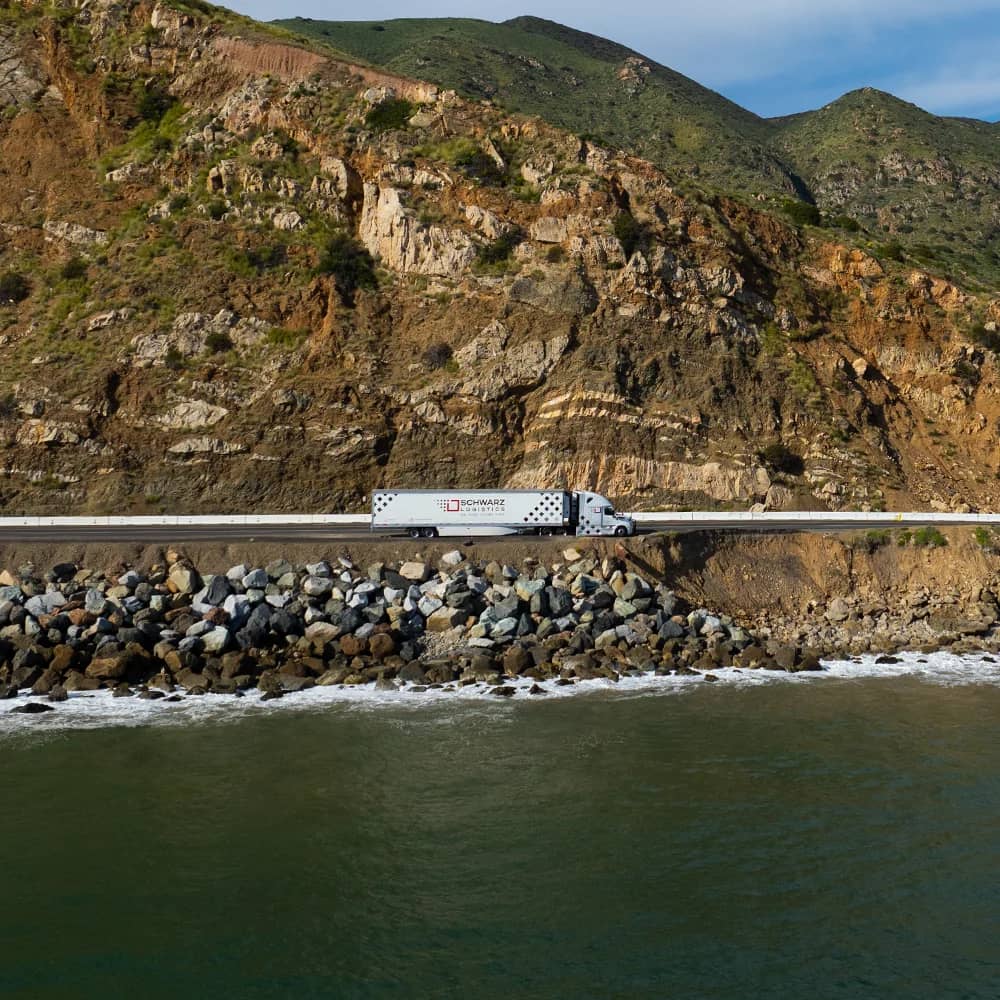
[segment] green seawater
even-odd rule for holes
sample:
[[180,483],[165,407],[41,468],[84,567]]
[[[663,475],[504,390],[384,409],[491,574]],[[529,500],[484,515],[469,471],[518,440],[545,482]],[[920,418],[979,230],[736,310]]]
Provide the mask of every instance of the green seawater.
[[480,702],[413,707],[339,705],[170,725],[63,730],[26,725],[0,737],[0,997],[40,1000],[59,998],[607,998],[877,998],[995,1000],[1000,996],[1000,687],[973,683],[952,687],[898,678],[734,688],[704,684],[680,694]]

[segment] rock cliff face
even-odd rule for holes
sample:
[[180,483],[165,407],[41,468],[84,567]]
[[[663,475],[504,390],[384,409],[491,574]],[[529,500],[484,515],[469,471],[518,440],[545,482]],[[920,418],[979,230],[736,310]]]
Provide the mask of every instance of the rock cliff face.
[[1000,309],[992,297],[840,243],[822,241],[734,198],[682,196],[672,179],[644,161],[421,84],[344,63],[206,5],[96,0],[55,9],[0,3],[0,276],[7,276],[0,301],[2,497],[6,511],[100,510],[337,509],[361,506],[372,487],[457,484],[598,487],[624,506],[992,506],[1000,457],[996,326]]

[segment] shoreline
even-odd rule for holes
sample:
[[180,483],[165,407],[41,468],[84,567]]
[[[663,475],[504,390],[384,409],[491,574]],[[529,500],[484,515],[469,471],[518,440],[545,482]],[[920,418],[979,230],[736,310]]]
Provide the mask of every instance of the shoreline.
[[[697,588],[673,589],[664,581],[693,569],[679,546],[691,540],[664,537],[657,547],[594,543],[506,547],[518,563],[487,559],[472,546],[357,566],[348,555],[296,564],[280,557],[262,565],[238,564],[213,573],[177,551],[108,573],[61,562],[44,569],[30,564],[0,571],[0,710],[44,714],[76,694],[100,691],[151,701],[191,696],[258,694],[263,701],[284,698],[314,687],[420,691],[482,686],[498,698],[513,697],[524,683],[535,695],[593,680],[682,677],[714,682],[720,671],[820,672],[821,660],[840,660],[866,653],[892,658],[905,651],[996,652],[1000,645],[995,593],[974,580],[965,594],[914,586],[898,605],[861,589],[821,601],[811,597],[804,611],[790,615],[772,608],[739,617],[691,602]],[[704,562],[738,554],[738,541],[716,538],[714,556],[703,550],[698,579],[703,591],[720,591],[726,572],[713,579]],[[762,596],[774,571],[751,558],[762,542],[743,540],[742,574],[758,566]],[[786,584],[795,587],[796,567],[789,567]]]
[[254,690],[232,695],[209,694],[205,696],[179,694],[163,699],[116,698],[110,689],[74,693],[54,711],[28,716],[0,712],[0,739],[58,731],[210,724],[271,717],[276,713],[374,712],[433,713],[441,710],[481,712],[583,699],[585,703],[625,703],[636,698],[734,694],[788,685],[826,688],[839,683],[853,689],[856,684],[912,682],[949,691],[985,686],[1000,689],[1000,657],[959,655],[946,652],[935,654],[902,653],[889,664],[876,664],[874,655],[845,661],[824,661],[822,671],[790,674],[782,671],[725,669],[717,671],[718,683],[706,685],[699,676],[658,676],[622,677],[617,683],[601,678],[565,686],[542,684],[546,698],[530,694],[530,683],[522,678],[510,683],[516,692],[508,698],[497,698],[485,684],[453,685],[419,691],[416,685],[405,684],[392,691],[375,689],[374,685],[313,687],[285,699],[267,700]]

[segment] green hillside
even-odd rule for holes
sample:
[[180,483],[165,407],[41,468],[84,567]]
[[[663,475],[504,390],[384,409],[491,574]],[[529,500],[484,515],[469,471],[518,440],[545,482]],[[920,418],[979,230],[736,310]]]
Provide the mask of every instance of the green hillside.
[[845,213],[904,248],[909,255],[924,265],[983,279],[1000,269],[1000,226],[997,219],[997,200],[1000,190],[1000,126],[974,119],[938,117],[886,93],[868,88],[856,90],[821,109],[775,121],[780,127],[774,147],[799,172],[817,203],[832,214]]
[[819,206],[825,223],[860,230],[858,239],[882,254],[911,261],[974,286],[997,287],[1000,282],[1000,230],[995,208],[1000,194],[1000,124],[934,116],[893,96],[869,89],[855,91],[821,109],[777,119],[763,119],[692,80],[611,41],[538,18],[522,17],[501,23],[467,19],[405,19],[380,22],[289,20],[277,22],[286,28],[399,74],[424,79],[474,98],[488,98],[511,111],[539,116],[553,124],[631,151],[704,188],[764,200],[779,208],[794,196]]
[[499,24],[473,19],[406,19],[377,22],[290,20],[276,22],[299,34],[316,39],[399,74],[428,80],[472,98],[489,98],[511,111],[539,116],[553,124],[630,150],[659,164],[688,173],[710,187],[792,193],[795,188],[784,167],[768,148],[771,124],[690,79],[612,42],[538,18],[522,17]]

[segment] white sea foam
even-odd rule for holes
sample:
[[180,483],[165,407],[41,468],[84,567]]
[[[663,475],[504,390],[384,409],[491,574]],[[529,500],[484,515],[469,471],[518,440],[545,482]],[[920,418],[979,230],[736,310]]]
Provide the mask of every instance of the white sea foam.
[[[680,694],[708,686],[702,676],[667,676],[643,675],[614,682],[602,679],[561,686],[551,681],[541,683],[545,698],[528,693],[534,681],[524,678],[510,683],[516,693],[508,699],[491,694],[490,686],[479,684],[414,692],[408,684],[394,691],[375,690],[372,685],[341,687],[316,687],[272,701],[263,701],[255,690],[242,697],[231,695],[182,696],[178,702],[113,697],[108,691],[74,693],[51,712],[35,715],[12,713],[10,709],[26,703],[26,697],[0,702],[0,737],[19,733],[120,726],[177,725],[228,721],[276,712],[305,711],[402,709],[415,711],[448,705],[481,706],[485,702],[498,705],[527,701],[537,702],[581,696],[604,697]],[[914,678],[934,685],[955,686],[978,684],[1000,686],[1000,662],[981,655],[957,655],[941,652],[932,654],[902,653],[896,663],[877,663],[874,656],[861,657],[856,661],[825,661],[822,671],[791,674],[775,671],[722,668],[712,672],[717,679],[714,689],[772,684],[817,684],[871,679]]]

